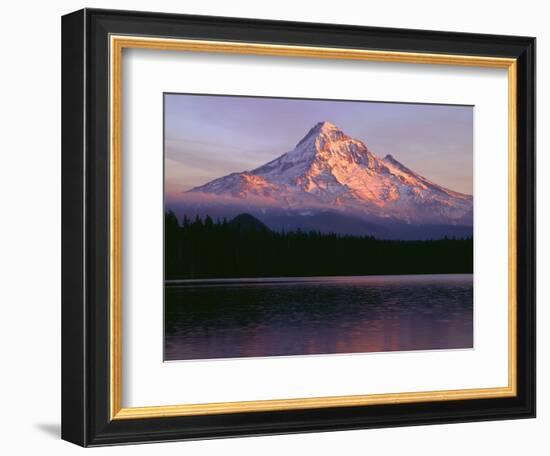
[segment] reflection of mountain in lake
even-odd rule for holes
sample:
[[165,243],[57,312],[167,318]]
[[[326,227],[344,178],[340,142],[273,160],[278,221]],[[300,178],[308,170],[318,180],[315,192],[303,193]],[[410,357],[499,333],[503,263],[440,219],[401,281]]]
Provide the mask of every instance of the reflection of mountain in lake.
[[184,213],[217,216],[233,217],[244,211],[252,214],[272,229],[299,229],[350,234],[374,235],[383,238],[413,239],[472,236],[473,197],[450,190],[428,180],[403,165],[392,156],[378,157],[363,143],[348,136],[330,122],[319,122],[298,143],[294,149],[253,170],[230,174],[185,192],[179,201],[170,203],[170,207],[181,217]]

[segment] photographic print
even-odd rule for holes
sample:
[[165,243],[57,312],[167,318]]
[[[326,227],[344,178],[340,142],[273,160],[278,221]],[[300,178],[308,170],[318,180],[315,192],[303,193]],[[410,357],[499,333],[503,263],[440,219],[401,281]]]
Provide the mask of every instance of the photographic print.
[[535,100],[535,38],[527,37],[124,11],[91,9],[69,13],[62,18],[62,439],[83,446],[94,446],[526,418],[536,416]]
[[473,348],[473,106],[455,105],[164,93],[164,279],[164,361],[300,355],[319,355],[421,350],[464,349]]

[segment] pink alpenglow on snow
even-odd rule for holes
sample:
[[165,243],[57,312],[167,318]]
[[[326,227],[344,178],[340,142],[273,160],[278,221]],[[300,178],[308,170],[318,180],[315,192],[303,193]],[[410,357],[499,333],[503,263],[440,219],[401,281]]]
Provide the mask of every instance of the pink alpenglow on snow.
[[369,149],[365,143],[351,137],[330,122],[324,121],[314,125],[292,150],[265,164],[252,170],[229,174],[187,191],[182,195],[182,199],[201,204],[243,205],[263,211],[273,208],[307,214],[313,211],[328,210],[366,219],[385,219],[414,224],[442,224],[472,226],[473,196],[454,191],[434,183],[406,167],[390,154],[382,158]]

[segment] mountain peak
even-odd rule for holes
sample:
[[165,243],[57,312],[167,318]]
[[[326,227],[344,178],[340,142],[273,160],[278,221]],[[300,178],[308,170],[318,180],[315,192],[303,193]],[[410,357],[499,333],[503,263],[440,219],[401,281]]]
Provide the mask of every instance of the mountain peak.
[[389,154],[384,157],[384,161],[392,165],[402,171],[411,174],[415,174],[415,173],[400,162],[393,157],[393,155]]
[[297,147],[302,144],[311,139],[322,138],[326,140],[335,141],[347,138],[347,135],[334,124],[328,121],[320,121],[315,124],[304,137],[300,140],[296,146]]
[[[253,170],[224,176],[189,191],[221,196],[219,204],[226,204],[225,198],[238,198],[246,211],[258,206],[267,211],[276,208],[286,211],[314,211],[331,209],[368,218],[397,219],[410,223],[464,223],[463,219],[471,219],[472,197],[455,192],[433,183],[409,169],[389,154],[382,159],[372,153],[364,143],[347,135],[329,121],[321,121],[316,123],[294,149]],[[245,214],[234,222],[244,226],[257,225]]]
[[340,129],[334,124],[329,121],[320,121],[312,128],[327,132],[328,131],[336,130],[340,131]]

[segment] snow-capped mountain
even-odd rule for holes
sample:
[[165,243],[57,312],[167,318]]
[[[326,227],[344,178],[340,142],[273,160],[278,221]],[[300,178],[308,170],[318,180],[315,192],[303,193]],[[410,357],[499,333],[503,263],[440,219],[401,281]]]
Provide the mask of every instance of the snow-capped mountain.
[[249,208],[255,208],[264,214],[274,210],[305,216],[328,211],[369,221],[382,221],[421,225],[426,224],[472,226],[473,200],[472,196],[450,190],[430,181],[406,167],[389,154],[382,158],[377,156],[361,141],[351,138],[333,124],[325,121],[317,123],[292,150],[253,170],[227,175],[185,192],[187,197],[204,204],[230,205],[234,204]]

